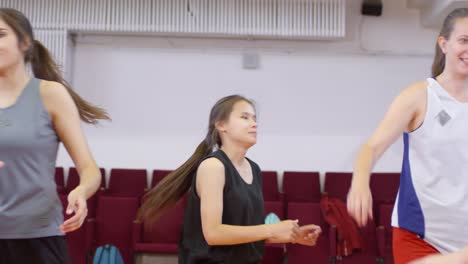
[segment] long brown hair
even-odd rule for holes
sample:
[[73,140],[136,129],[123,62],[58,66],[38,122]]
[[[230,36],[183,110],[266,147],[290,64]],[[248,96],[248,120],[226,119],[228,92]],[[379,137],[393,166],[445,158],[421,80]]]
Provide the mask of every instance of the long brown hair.
[[150,224],[158,220],[165,210],[175,205],[178,200],[180,200],[190,187],[192,182],[193,176],[202,160],[213,151],[214,147],[221,147],[222,143],[221,139],[215,126],[218,121],[226,121],[231,113],[235,104],[240,101],[244,101],[254,106],[253,102],[242,96],[238,95],[232,95],[223,98],[216,102],[210,112],[208,131],[203,141],[198,146],[195,151],[189,159],[173,172],[164,177],[158,185],[145,195],[143,203],[139,211],[138,216],[138,220],[144,220],[146,224]]
[[24,59],[25,63],[30,63],[35,77],[41,79],[61,83],[68,91],[78,109],[81,120],[87,123],[96,124],[99,119],[111,119],[104,109],[95,106],[85,100],[78,95],[64,79],[58,66],[47,49],[37,40],[35,40],[32,27],[28,19],[24,14],[17,10],[9,8],[0,8],[0,19],[10,26],[16,35],[19,44],[27,45],[28,49],[25,53]]
[[[444,38],[448,40],[454,28],[456,21],[461,18],[468,18],[468,8],[459,8],[452,11],[445,19],[442,26],[439,36]],[[441,74],[445,70],[446,57],[439,45],[437,40],[435,48],[435,54],[432,66],[432,77],[434,78]]]

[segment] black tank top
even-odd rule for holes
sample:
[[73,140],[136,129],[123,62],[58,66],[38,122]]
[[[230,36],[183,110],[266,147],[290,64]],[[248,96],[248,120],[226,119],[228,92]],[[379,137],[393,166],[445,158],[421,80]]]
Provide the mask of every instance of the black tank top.
[[[229,264],[260,263],[262,259],[264,248],[264,241],[255,242],[236,245],[218,246],[209,246],[204,237],[201,224],[200,201],[196,191],[196,173],[195,173],[189,193],[189,197],[187,207],[185,212],[183,228],[181,238],[179,245],[179,264],[196,264],[201,263],[206,264],[217,263]],[[252,169],[253,176],[253,180],[251,184],[246,183],[241,177],[232,163],[225,153],[221,150],[217,150],[204,159],[214,157],[221,161],[225,168],[225,184],[223,192],[223,203],[222,224],[230,225],[245,226],[259,225],[264,223],[264,214],[261,171],[258,165],[251,160],[247,159]]]

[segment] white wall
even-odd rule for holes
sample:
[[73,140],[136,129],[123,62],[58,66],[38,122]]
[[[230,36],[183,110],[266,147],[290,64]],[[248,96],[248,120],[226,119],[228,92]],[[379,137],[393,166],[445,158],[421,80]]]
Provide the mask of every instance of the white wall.
[[[99,165],[106,168],[120,167],[173,169],[187,159],[204,136],[210,107],[222,96],[238,93],[254,99],[258,103],[259,127],[258,143],[248,154],[266,170],[304,170],[333,171],[350,170],[359,146],[376,126],[394,97],[406,86],[429,76],[432,53],[437,31],[421,27],[417,11],[406,8],[404,0],[385,0],[383,17],[363,17],[359,15],[361,0],[349,0],[347,10],[347,38],[339,41],[307,41],[251,40],[82,35],[77,36],[72,74],[74,87],[85,98],[106,108],[113,118],[112,123],[105,122],[97,127],[84,127],[93,153]],[[400,171],[402,147],[399,141],[389,150],[376,167],[376,171]],[[247,51],[259,53],[261,62],[258,70],[243,70],[241,64],[242,54]],[[61,149],[57,165],[73,166],[65,151]]]

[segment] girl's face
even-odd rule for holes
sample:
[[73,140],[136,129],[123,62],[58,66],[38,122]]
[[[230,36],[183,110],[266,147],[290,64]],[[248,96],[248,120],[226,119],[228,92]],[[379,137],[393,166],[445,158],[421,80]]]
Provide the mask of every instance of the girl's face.
[[248,148],[256,144],[257,138],[257,123],[255,110],[253,106],[249,103],[245,101],[240,101],[234,104],[233,109],[227,121],[219,123],[217,128],[222,138],[224,144],[226,140],[238,145]]
[[460,18],[455,21],[453,30],[450,35],[449,39],[445,39],[444,37],[439,37],[439,44],[443,53],[445,54],[446,58],[446,69],[457,75],[461,75],[468,78],[468,18]]

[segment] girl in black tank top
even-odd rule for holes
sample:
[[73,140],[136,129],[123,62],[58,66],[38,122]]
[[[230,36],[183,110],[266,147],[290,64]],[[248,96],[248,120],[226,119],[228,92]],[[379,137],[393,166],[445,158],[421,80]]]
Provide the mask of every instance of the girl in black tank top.
[[313,225],[299,227],[297,220],[287,220],[274,224],[264,225],[264,217],[261,170],[256,163],[245,157],[247,150],[256,143],[256,134],[257,128],[255,110],[252,102],[242,96],[234,95],[220,99],[211,110],[208,133],[191,158],[180,167],[166,177],[152,190],[148,194],[139,213],[139,218],[144,219],[146,223],[153,222],[169,207],[186,194],[189,195],[179,247],[179,264],[208,263],[261,263],[265,241],[272,243],[283,243],[292,242],[313,246],[320,232],[320,227]]

